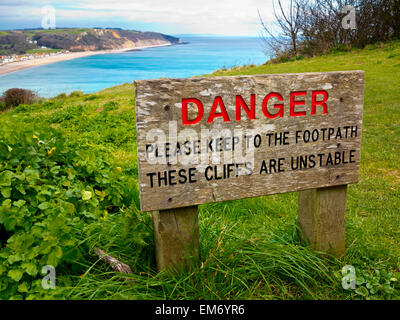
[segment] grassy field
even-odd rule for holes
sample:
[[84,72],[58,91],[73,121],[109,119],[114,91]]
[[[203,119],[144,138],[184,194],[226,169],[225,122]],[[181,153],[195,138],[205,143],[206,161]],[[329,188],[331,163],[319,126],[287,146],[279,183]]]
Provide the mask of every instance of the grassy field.
[[60,49],[48,49],[50,48],[44,49],[38,49],[40,48],[37,49],[27,50],[26,53],[29,54],[47,53],[55,53],[61,51]]
[[75,34],[79,34],[85,32],[87,32],[92,30],[94,29],[86,28],[59,28],[55,29],[46,29],[28,30],[30,31],[26,34],[32,36],[39,32],[42,33],[57,34],[62,33]]
[[[50,298],[73,299],[400,299],[400,140],[400,41],[349,52],[339,52],[324,56],[281,63],[220,70],[211,75],[232,75],[345,70],[365,70],[366,77],[360,182],[349,186],[346,215],[347,254],[339,260],[314,251],[301,244],[297,232],[297,193],[293,193],[199,206],[201,264],[194,265],[191,272],[170,276],[155,271],[151,216],[138,210],[138,198],[133,85],[127,84],[106,89],[95,94],[74,93],[69,96],[62,95],[31,106],[22,105],[9,112],[0,113],[0,299],[31,299]],[[114,272],[94,255],[93,247],[98,247],[131,266],[134,274],[128,279]],[[45,264],[55,265],[57,272],[57,290],[42,290],[40,269]],[[347,265],[355,266],[357,282],[356,290],[343,290],[341,269]]]

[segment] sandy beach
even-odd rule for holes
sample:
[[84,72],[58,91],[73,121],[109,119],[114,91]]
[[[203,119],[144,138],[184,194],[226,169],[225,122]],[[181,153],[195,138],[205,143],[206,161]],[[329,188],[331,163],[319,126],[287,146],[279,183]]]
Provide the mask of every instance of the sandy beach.
[[126,52],[138,50],[155,47],[169,46],[173,44],[167,42],[166,44],[162,44],[121,49],[115,50],[106,50],[92,51],[78,52],[74,52],[58,55],[49,56],[47,57],[10,63],[0,66],[0,76],[10,73],[26,69],[63,61],[75,59],[90,56],[95,55]]

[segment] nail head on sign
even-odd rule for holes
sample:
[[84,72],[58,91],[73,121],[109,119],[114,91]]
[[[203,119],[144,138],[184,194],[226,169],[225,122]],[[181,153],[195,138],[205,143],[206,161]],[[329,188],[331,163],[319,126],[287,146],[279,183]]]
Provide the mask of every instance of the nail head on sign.
[[170,108],[169,105],[167,105],[164,107],[165,111],[169,111]]

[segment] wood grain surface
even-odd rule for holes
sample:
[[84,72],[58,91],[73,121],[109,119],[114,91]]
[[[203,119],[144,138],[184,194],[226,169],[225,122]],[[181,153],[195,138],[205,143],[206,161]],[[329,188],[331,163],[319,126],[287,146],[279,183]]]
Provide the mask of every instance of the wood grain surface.
[[[341,72],[285,74],[179,79],[144,80],[135,81],[136,128],[141,206],[142,211],[161,210],[229,200],[354,183],[358,181],[360,161],[364,79],[364,71],[346,71]],[[198,99],[203,105],[203,117],[195,124],[183,125],[182,99]],[[280,94],[283,99],[271,98],[266,107],[270,114],[276,114],[280,109],[273,104],[283,104],[283,117],[268,118],[263,111],[262,103],[270,92]],[[317,105],[312,115],[312,91],[324,91],[328,94],[326,114],[322,105]],[[255,99],[255,119],[251,119],[244,109],[240,109],[240,120],[237,120],[237,101],[240,97],[251,108],[251,99]],[[300,94],[293,98],[294,102],[305,100],[292,108],[296,113],[305,112],[305,115],[290,116],[290,98],[292,92],[303,92],[304,96]],[[195,104],[189,102],[187,117],[193,120],[200,114]],[[184,142],[191,146],[191,154],[185,155]],[[304,167],[294,168],[297,162],[300,156]],[[233,152],[233,136],[239,139]],[[170,143],[167,158],[165,151],[165,142]],[[318,139],[312,141],[311,134],[318,135]],[[223,177],[224,168],[230,177]],[[214,101],[219,96],[223,104]],[[310,141],[306,142],[307,136],[307,130],[310,135]],[[210,151],[209,141],[214,143]],[[242,157],[236,156],[239,149]],[[321,100],[324,96],[318,95],[317,99]],[[210,117],[214,106],[214,117]],[[223,105],[227,116],[223,116]],[[261,138],[253,140],[257,134]]]

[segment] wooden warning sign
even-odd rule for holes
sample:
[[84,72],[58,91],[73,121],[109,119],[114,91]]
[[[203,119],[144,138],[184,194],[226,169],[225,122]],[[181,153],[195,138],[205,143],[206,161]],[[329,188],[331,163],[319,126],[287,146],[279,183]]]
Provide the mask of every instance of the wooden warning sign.
[[141,211],[162,210],[235,199],[348,184],[357,182],[359,174],[363,103],[364,71],[264,75],[178,79],[145,80],[135,81],[137,143],[141,205]]

